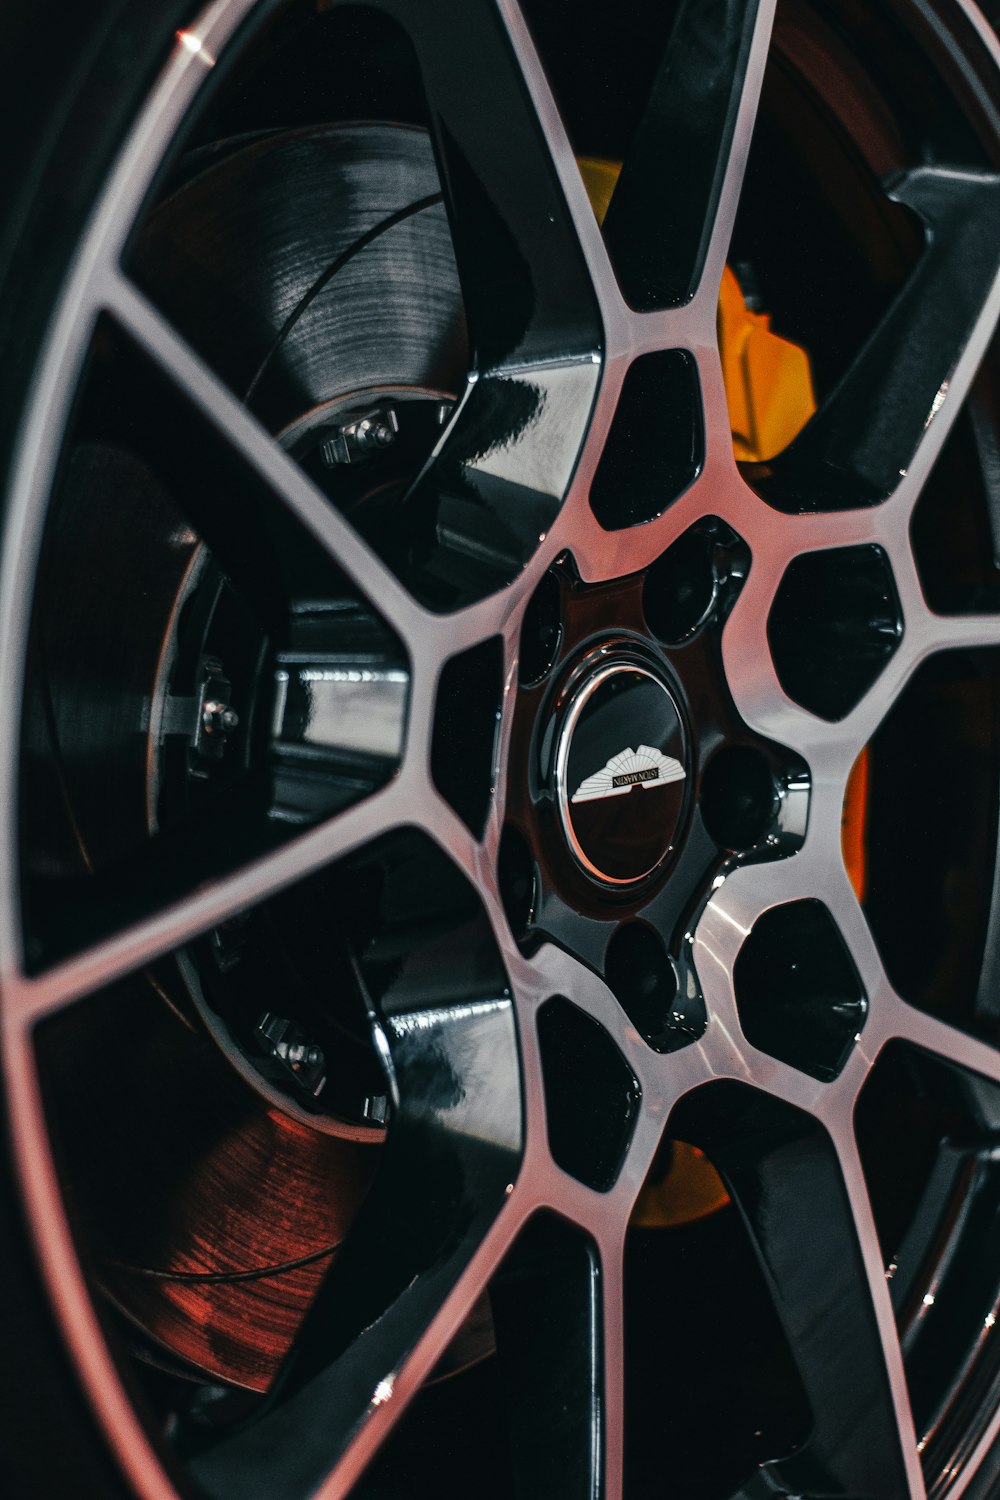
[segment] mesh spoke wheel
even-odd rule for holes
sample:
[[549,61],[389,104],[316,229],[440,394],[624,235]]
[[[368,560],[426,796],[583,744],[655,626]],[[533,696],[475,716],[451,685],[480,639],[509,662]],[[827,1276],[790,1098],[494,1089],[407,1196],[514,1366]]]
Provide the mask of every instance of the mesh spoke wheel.
[[[628,14],[515,0],[369,0],[364,4],[219,0],[199,14],[148,14],[92,45],[23,214],[25,247],[50,232],[50,267],[23,299],[24,253],[7,265],[12,383],[0,600],[5,880],[0,884],[4,1097],[12,1149],[12,1277],[38,1274],[60,1377],[110,1458],[99,1482],[151,1500],[492,1496],[987,1500],[1000,1475],[998,880],[998,408],[995,333],[1000,306],[1000,50],[974,6],[640,3]],[[10,1434],[24,1494],[50,1494],[58,1460]]]

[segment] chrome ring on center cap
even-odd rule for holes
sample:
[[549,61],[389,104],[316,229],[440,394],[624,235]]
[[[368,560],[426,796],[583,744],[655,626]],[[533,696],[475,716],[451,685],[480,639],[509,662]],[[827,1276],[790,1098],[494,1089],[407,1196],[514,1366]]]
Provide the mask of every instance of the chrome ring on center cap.
[[687,770],[687,742],[680,711],[666,683],[649,668],[630,658],[606,661],[587,676],[571,700],[557,740],[553,779],[562,830],[576,862],[594,879],[611,886],[631,885],[648,877],[672,853],[684,805]]

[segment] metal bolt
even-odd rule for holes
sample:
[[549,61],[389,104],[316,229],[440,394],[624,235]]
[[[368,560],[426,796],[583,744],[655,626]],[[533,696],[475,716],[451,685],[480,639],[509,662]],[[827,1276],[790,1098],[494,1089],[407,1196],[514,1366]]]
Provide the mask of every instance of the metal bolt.
[[212,699],[203,704],[202,715],[202,721],[204,729],[207,734],[230,734],[238,727],[240,722],[238,713],[227,704],[218,700]]
[[387,422],[373,419],[364,419],[358,424],[356,438],[359,449],[364,450],[371,447],[384,448],[392,445],[395,440],[395,434]]
[[322,461],[329,467],[351,463],[394,445],[399,429],[398,415],[393,407],[385,407],[370,412],[345,423],[331,432],[319,447]]
[[307,1036],[301,1027],[291,1020],[269,1012],[263,1012],[257,1021],[257,1036],[266,1049],[308,1093],[317,1098],[321,1094],[326,1084],[324,1051],[318,1044]]

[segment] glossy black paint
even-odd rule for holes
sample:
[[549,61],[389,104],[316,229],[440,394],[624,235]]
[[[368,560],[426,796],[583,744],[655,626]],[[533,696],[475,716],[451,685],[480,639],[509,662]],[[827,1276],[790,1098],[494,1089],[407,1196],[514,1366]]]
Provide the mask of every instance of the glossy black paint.
[[630,1140],[641,1091],[624,1058],[599,1023],[559,995],[547,1001],[538,1015],[538,1034],[544,1084],[549,1145],[554,1160],[565,1171],[597,1190],[608,1190],[616,1180]]
[[916,267],[853,362],[799,436],[771,465],[752,471],[753,486],[771,503],[786,511],[836,510],[875,504],[889,496],[908,469],[922,433],[934,416],[1000,264],[996,230],[1000,209],[1000,178],[985,172],[936,165],[919,168],[885,184],[890,197],[913,211],[922,222],[926,244]]
[[736,851],[753,847],[765,840],[774,823],[780,805],[781,789],[769,760],[760,750],[750,745],[722,746],[705,769],[699,806],[709,835],[722,847]]
[[681,304],[693,296],[703,264],[726,165],[757,12],[756,0],[687,0],[680,7],[642,119],[625,161],[605,222],[605,234],[623,292],[632,305],[641,311]]
[[601,1419],[604,1361],[600,1263],[596,1250],[582,1231],[553,1215],[541,1214],[531,1221],[492,1282],[490,1294],[497,1334],[497,1354],[510,1414],[510,1440],[517,1500],[590,1500],[602,1491],[604,1443]]
[[739,1493],[740,1499],[783,1494],[897,1500],[907,1492],[894,1410],[855,1229],[833,1146],[817,1121],[739,1083],[709,1085],[683,1102],[670,1118],[670,1132],[705,1149],[722,1176],[747,1225],[769,1284],[813,1416],[807,1442],[790,1456],[767,1462]]
[[605,958],[605,980],[641,1035],[656,1051],[671,1051],[702,1034],[707,1023],[704,1003],[693,977],[692,967],[686,962],[674,964],[658,931],[644,921],[621,923],[611,938]]
[[440,449],[407,498],[400,516],[408,534],[408,580],[423,601],[438,609],[452,609],[510,582],[527,560],[561,504],[575,464],[600,375],[603,332],[594,295],[548,150],[499,14],[487,0],[472,0],[458,9],[442,0],[416,7],[393,0],[380,0],[380,7],[396,17],[413,42],[422,75],[468,323],[472,370],[463,400]]
[[495,744],[499,726],[503,661],[502,641],[497,636],[446,661],[439,682],[431,750],[431,769],[435,784],[477,839],[482,836],[493,787]]
[[529,687],[541,681],[551,669],[558,655],[562,639],[562,593],[558,571],[550,569],[543,577],[528,603],[523,617],[518,656],[518,673],[521,686]]
[[[658,1050],[673,1050],[702,1034],[705,1010],[684,936],[714,877],[731,862],[782,857],[801,845],[808,797],[808,771],[795,756],[750,734],[737,713],[724,682],[720,653],[722,628],[745,577],[750,558],[742,541],[711,517],[696,528],[691,556],[708,570],[708,578],[696,580],[699,621],[680,644],[667,647],[655,639],[645,616],[648,604],[660,627],[670,615],[666,596],[674,579],[670,551],[646,573],[596,587],[580,584],[570,559],[564,557],[553,571],[560,584],[560,648],[549,673],[519,691],[512,732],[502,884],[513,931],[525,948],[550,938],[578,955],[589,966],[607,976],[607,946],[620,923],[639,918],[662,935],[677,986],[673,1006],[644,1018],[641,1031]],[[644,662],[670,685],[690,748],[673,850],[660,868],[634,889],[606,887],[586,873],[571,853],[561,826],[551,774],[560,725],[583,671],[624,653]],[[775,797],[770,813],[758,807],[750,841],[737,847],[710,836],[699,806],[704,775],[721,748],[745,746],[770,770]],[[796,795],[802,799],[796,822],[787,816]],[[621,746],[627,744],[631,725],[621,725]],[[663,791],[630,796],[666,797]],[[628,981],[617,985],[627,995]]]
[[[378,930],[369,936],[360,925],[355,931],[357,981],[370,1006],[371,1022],[386,1069],[394,1116],[379,1171],[354,1227],[329,1272],[267,1402],[247,1425],[191,1457],[190,1470],[207,1495],[225,1500],[235,1491],[248,1500],[306,1500],[371,1408],[391,1399],[396,1371],[474,1254],[516,1179],[523,1143],[520,1059],[512,1002],[488,925],[465,884],[421,844],[386,851]],[[423,937],[414,941],[414,922],[419,923]]]
[[665,645],[678,645],[694,635],[708,620],[716,609],[727,610],[749,567],[749,555],[743,543],[731,530],[715,518],[708,518],[690,528],[647,569],[643,590],[643,611],[651,632]]

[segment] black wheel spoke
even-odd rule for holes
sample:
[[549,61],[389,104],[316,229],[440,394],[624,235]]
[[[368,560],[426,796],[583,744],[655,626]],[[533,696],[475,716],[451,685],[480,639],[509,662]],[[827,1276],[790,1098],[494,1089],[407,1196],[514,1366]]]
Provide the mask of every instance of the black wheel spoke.
[[481,597],[513,580],[552,522],[573,474],[599,378],[603,333],[598,303],[571,210],[563,193],[556,156],[575,170],[564,134],[538,112],[528,84],[544,90],[534,57],[519,57],[495,0],[472,0],[458,9],[442,0],[415,7],[383,0],[413,39],[421,67],[466,312],[474,375],[438,454],[408,496],[398,523],[401,535],[383,544],[396,569],[423,601],[445,609]]
[[[534,62],[517,56],[496,0],[471,0],[457,9],[446,0],[431,0],[419,6],[381,0],[383,7],[397,17],[414,42],[425,87],[466,308],[475,363],[480,371],[584,356],[601,346],[601,328],[594,292],[553,158],[553,137],[536,111],[524,73]],[[555,137],[556,149],[569,153],[561,132]]]
[[399,532],[384,544],[390,562],[423,604],[447,611],[476,601],[514,581],[546,534],[562,503],[576,467],[601,369],[595,357],[578,362],[538,368],[522,373],[488,373],[473,382],[442,447],[406,497],[399,521]]
[[[627,299],[640,311],[680,305],[694,296],[716,228],[725,190],[734,200],[738,194],[770,33],[770,6],[757,0],[685,0],[680,9],[643,117],[624,165],[605,220],[606,239]],[[744,98],[751,113],[736,137],[736,123]],[[729,228],[735,202],[726,205]]]
[[[518,1171],[522,1146],[520,1063],[512,1002],[498,982],[493,945],[481,922],[474,922],[438,942],[433,941],[403,957],[397,950],[368,956],[369,972],[393,971],[371,1017],[384,1046],[395,1111],[381,1168],[355,1227],[326,1278],[265,1409],[253,1423],[192,1462],[195,1474],[210,1495],[228,1498],[236,1484],[246,1500],[303,1500],[345,1457],[350,1444],[371,1417],[392,1401],[398,1374],[418,1346],[442,1353],[448,1334],[434,1340],[433,1320],[472,1262],[505,1203]],[[487,1258],[469,1302],[474,1301],[495,1263]]]
[[508,1404],[517,1500],[534,1500],[551,1495],[556,1500],[591,1500],[595,1494],[606,1495],[602,1461],[603,1415],[606,1399],[601,1276],[594,1247],[566,1223],[546,1216],[531,1222],[490,1287],[498,1354]]
[[809,1439],[798,1452],[765,1465],[765,1477],[773,1492],[895,1500],[908,1493],[899,1427],[855,1221],[833,1145],[815,1121],[741,1088],[726,1101],[732,1110],[720,1137],[702,1136],[750,1230],[813,1416]]
[[[938,452],[955,410],[965,395],[996,323],[995,289],[1000,260],[995,227],[1000,216],[1000,178],[940,168],[921,168],[890,186],[890,196],[911,208],[923,220],[925,243],[916,266],[859,354],[799,437],[772,465],[773,477],[765,478],[761,492],[787,510],[838,509],[877,503],[896,490],[924,442]],[[968,366],[959,385],[953,385],[958,363],[964,353]]]

